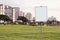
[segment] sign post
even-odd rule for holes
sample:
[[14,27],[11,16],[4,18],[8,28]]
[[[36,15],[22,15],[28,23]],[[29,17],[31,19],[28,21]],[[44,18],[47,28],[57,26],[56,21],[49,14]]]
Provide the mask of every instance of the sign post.
[[[47,20],[47,6],[38,6],[36,7],[35,8],[35,21],[40,22],[46,22]],[[40,23],[39,26],[40,24],[40,31],[42,34],[42,25],[44,24]]]
[[40,25],[40,33],[42,33],[42,25]]

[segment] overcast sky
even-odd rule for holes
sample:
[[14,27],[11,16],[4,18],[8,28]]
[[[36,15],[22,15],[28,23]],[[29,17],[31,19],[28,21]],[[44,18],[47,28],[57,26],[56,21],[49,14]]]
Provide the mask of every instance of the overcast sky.
[[47,6],[48,8],[48,17],[53,16],[57,18],[59,21],[60,19],[60,0],[0,0],[0,4],[4,4],[12,6],[20,7],[20,11],[21,10],[27,13],[27,12],[31,12],[33,15],[34,17],[35,13],[34,10],[35,12],[34,7],[37,6]]

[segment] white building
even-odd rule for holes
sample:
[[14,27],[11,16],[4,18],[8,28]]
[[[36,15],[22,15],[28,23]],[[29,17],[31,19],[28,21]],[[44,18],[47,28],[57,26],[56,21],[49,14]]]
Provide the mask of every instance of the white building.
[[20,11],[20,8],[18,7],[13,7],[13,22],[16,21],[17,21]]
[[0,15],[3,14],[1,15],[5,15],[5,5],[1,4],[0,5]]
[[5,5],[5,15],[7,15],[11,20],[13,16],[13,8],[10,6]]

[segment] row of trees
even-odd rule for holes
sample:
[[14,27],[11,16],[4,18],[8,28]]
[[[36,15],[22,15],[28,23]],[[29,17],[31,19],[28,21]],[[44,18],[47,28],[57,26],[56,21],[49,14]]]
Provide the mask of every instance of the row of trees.
[[51,18],[50,16],[46,22],[40,21],[42,22],[35,22],[35,17],[32,19],[34,19],[32,23],[30,24],[33,25],[37,25],[35,24],[39,25],[43,25],[52,26],[60,26],[60,21],[57,20],[56,17],[51,16]]
[[4,15],[0,15],[0,20],[8,21],[12,21],[11,20],[8,16]]
[[[5,22],[6,20],[8,23],[13,21],[11,20],[13,19],[11,19],[6,15],[0,15],[0,24],[2,20],[3,21]],[[3,22],[2,21],[2,23],[3,23]]]
[[52,17],[49,17],[46,23],[48,24],[46,25],[52,26],[56,26],[60,25],[60,23],[55,17],[51,16]]
[[[0,15],[0,22],[1,20],[13,23],[13,20],[6,15]],[[21,20],[22,21],[22,24],[26,24],[28,21],[28,19],[23,16],[18,16],[18,19],[16,20]],[[17,22],[20,23],[21,23],[21,22]]]
[[[49,26],[47,25],[52,26],[60,25],[60,24],[59,20],[58,22],[56,18],[52,16],[51,18],[50,16],[46,22],[38,22],[39,25],[43,24],[41,25],[47,24],[45,25]],[[18,16],[18,20],[17,18],[18,21],[17,22],[21,24],[25,24],[29,23],[31,25],[36,25],[35,19],[34,17],[33,22],[29,22],[31,21],[26,18],[27,17],[22,16]],[[6,15],[0,15],[0,20],[9,21],[13,22],[12,21],[12,19],[11,19]]]
[[17,18],[18,22],[18,23],[23,24],[27,24],[28,20],[26,17],[22,16],[18,16],[18,20]]

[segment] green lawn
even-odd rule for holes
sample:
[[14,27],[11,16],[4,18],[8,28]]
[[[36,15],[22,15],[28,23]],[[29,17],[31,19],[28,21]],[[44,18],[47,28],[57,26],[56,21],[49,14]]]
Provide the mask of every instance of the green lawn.
[[55,27],[57,26],[53,27],[48,27],[50,26],[46,27],[48,26],[43,26],[43,29],[42,27],[43,31],[44,32],[40,33],[40,27],[38,26],[34,26],[22,25],[9,25],[3,26],[5,25],[0,25],[0,40],[60,40],[60,27]]

